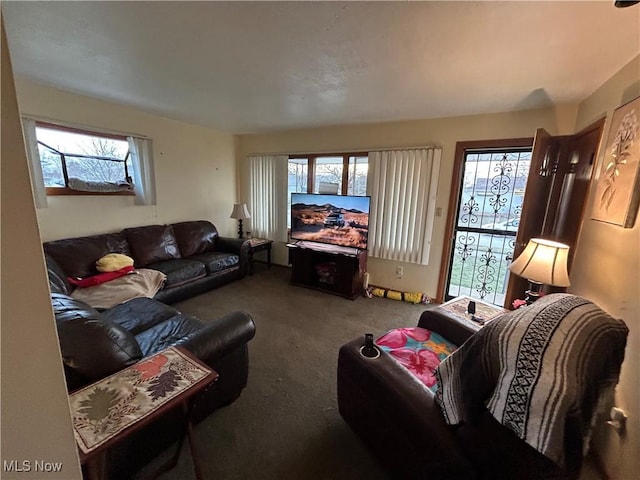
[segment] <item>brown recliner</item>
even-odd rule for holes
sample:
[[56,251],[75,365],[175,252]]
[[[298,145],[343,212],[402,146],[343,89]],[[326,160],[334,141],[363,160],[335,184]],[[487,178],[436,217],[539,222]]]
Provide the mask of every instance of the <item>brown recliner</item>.
[[[379,358],[367,358],[359,352],[364,340],[358,339],[341,346],[338,359],[337,380],[339,412],[344,419],[387,469],[393,478],[410,479],[550,479],[577,479],[580,474],[582,453],[573,442],[566,440],[566,456],[580,459],[567,467],[562,468],[530,446],[509,429],[500,424],[479,401],[480,414],[474,420],[453,426],[447,424],[434,394],[385,351],[381,351]],[[436,332],[457,345],[461,345],[477,331],[440,307],[423,312],[417,326]],[[623,323],[618,330],[617,358],[612,358],[612,364],[621,364],[624,350],[625,327]],[[570,431],[571,425],[567,424],[565,430]]]

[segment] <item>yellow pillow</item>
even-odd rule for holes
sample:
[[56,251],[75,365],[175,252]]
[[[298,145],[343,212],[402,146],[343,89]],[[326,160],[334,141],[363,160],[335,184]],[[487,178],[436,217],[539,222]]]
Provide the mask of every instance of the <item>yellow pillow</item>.
[[117,253],[111,253],[104,256],[96,261],[96,267],[98,271],[103,272],[111,272],[119,270],[125,267],[134,265],[134,260],[130,257],[126,255]]

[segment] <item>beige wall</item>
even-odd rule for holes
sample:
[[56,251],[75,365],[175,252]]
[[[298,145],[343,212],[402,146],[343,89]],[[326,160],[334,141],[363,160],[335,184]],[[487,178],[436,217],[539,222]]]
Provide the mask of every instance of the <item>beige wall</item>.
[[[31,192],[16,98],[3,23],[1,45],[1,125],[1,270],[2,274],[1,291],[1,415],[2,419],[0,476],[4,479],[21,478],[81,479],[76,447],[72,432],[67,395],[50,299],[35,210]],[[61,470],[56,473],[37,472],[35,462],[61,463]],[[17,461],[23,472],[4,470],[5,462]]]
[[48,207],[36,210],[43,241],[90,234],[116,231],[124,227],[202,219],[213,221],[222,235],[234,236],[236,225],[229,217],[236,195],[235,143],[233,135],[152,115],[133,108],[61,91],[17,78],[16,85],[21,113],[78,125],[147,136],[153,140],[157,198],[157,206],[133,206],[133,197],[65,196],[48,197]]
[[[537,128],[543,127],[552,134],[564,134],[573,133],[578,105],[567,105],[555,108],[507,113],[412,121],[299,130],[260,135],[241,135],[238,142],[238,155],[240,186],[240,198],[246,200],[246,192],[242,187],[242,179],[247,179],[246,156],[250,154],[335,152],[381,148],[422,146],[434,144],[443,146],[443,152],[436,206],[442,208],[442,216],[435,218],[429,264],[425,266],[369,258],[368,267],[370,283],[400,290],[425,292],[432,297],[436,295],[439,271],[440,267],[456,142],[461,141],[524,137],[532,137]],[[276,263],[286,264],[287,258],[285,245],[276,245],[274,257]],[[404,277],[400,280],[395,278],[395,265],[404,265]]]
[[[612,478],[619,479],[637,478],[640,467],[640,360],[640,217],[632,230],[595,221],[588,218],[595,199],[592,190],[588,203],[584,225],[578,243],[571,277],[572,283],[570,291],[593,300],[610,313],[624,320],[630,331],[620,383],[617,390],[617,403],[629,413],[627,437],[621,438],[609,427],[603,425],[597,437],[598,445]],[[588,98],[580,104],[577,119],[576,130],[583,128],[602,116],[607,115],[602,144],[606,142],[614,109],[640,95],[640,56],[634,59]],[[601,147],[596,167],[599,174],[604,156],[604,145]]]

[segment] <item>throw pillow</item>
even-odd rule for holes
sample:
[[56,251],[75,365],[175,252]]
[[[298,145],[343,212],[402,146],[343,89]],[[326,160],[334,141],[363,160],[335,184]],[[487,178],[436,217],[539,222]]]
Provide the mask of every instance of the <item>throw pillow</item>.
[[110,272],[117,271],[125,267],[132,266],[134,265],[134,260],[130,257],[126,255],[118,253],[110,253],[105,255],[96,261],[96,269],[100,272]]

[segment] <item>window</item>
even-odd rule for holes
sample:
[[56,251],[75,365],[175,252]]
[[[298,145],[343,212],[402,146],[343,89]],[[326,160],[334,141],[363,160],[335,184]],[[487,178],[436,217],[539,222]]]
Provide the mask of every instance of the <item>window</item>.
[[43,181],[48,195],[72,193],[74,191],[95,194],[113,193],[133,195],[132,174],[133,166],[127,137],[93,132],[36,121],[35,129]]
[[337,154],[313,154],[294,156],[289,156],[288,165],[288,185],[287,200],[288,208],[287,213],[288,225],[290,228],[290,205],[291,193],[313,193],[336,192],[343,195],[354,195],[363,196],[367,194],[368,153],[339,153]]
[[[342,157],[326,156],[328,157],[319,157],[315,158],[314,186],[313,191],[315,193],[342,193],[343,191],[342,185],[343,181],[344,162]],[[324,190],[320,187],[328,188],[330,190]]]
[[367,194],[368,159],[368,156],[349,156],[347,194],[350,195],[356,195],[363,196]]

